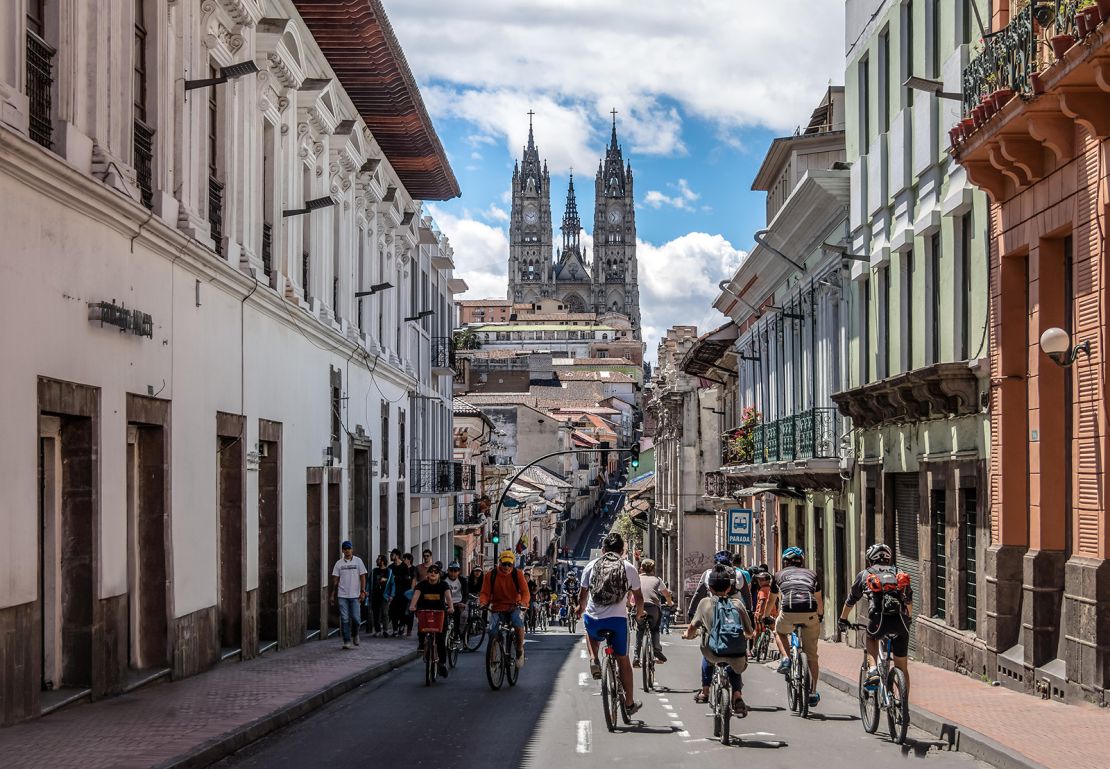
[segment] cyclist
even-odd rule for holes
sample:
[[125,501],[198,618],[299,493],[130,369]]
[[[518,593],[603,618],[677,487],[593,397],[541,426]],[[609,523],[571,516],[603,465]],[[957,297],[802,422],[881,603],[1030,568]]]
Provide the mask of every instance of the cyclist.
[[530,595],[527,583],[522,572],[515,565],[515,556],[511,550],[505,550],[499,555],[498,563],[483,579],[479,603],[482,607],[489,606],[489,632],[491,639],[497,632],[500,620],[503,616],[510,621],[516,632],[517,642],[516,667],[521,668],[524,663],[524,651],[525,629],[521,610],[527,608],[530,602]]
[[747,666],[746,654],[725,657],[714,654],[708,647],[710,634],[715,630],[715,615],[718,604],[722,602],[731,603],[743,626],[743,633],[749,641],[754,638],[754,631],[747,612],[735,590],[729,566],[718,564],[709,577],[710,599],[700,604],[692,622],[688,626],[683,637],[690,640],[701,630],[701,651],[703,655],[701,673],[701,690],[694,698],[697,703],[707,703],[713,674],[713,666],[719,663],[727,663],[726,671],[732,691],[733,701],[732,710],[739,719],[748,715],[748,709],[742,698],[742,674]]
[[[665,663],[667,659],[663,652],[660,637],[661,604],[672,601],[671,592],[663,580],[655,576],[656,563],[652,558],[644,558],[640,564],[640,574],[641,592],[644,598],[643,607],[648,623],[655,657],[658,663]],[[636,638],[633,657],[633,667],[639,667],[641,662],[640,657],[644,631],[641,623],[636,623]]]
[[481,592],[484,575],[484,572],[480,566],[475,566],[469,575],[467,588],[470,594],[476,596]]
[[[409,608],[410,613],[414,613],[419,610],[431,610],[449,612],[453,611],[453,605],[451,591],[443,579],[440,567],[433,563],[427,567],[425,579],[420,582],[415,586]],[[444,622],[443,630],[435,634],[435,642],[439,658],[438,671],[440,676],[446,678],[448,673],[447,668],[446,637],[446,622]]]
[[633,671],[628,655],[628,627],[625,598],[630,591],[635,598],[639,621],[645,617],[643,597],[640,588],[640,579],[635,566],[623,559],[624,539],[618,532],[610,532],[602,542],[602,555],[588,564],[584,571],[578,601],[578,613],[582,615],[587,635],[591,674],[596,679],[601,679],[601,668],[598,658],[599,646],[603,632],[611,633],[613,650],[616,655],[626,700],[626,712],[631,716],[643,706],[633,699]]
[[460,575],[461,568],[457,562],[452,562],[448,565],[447,574],[444,580],[451,593],[456,633],[461,635],[465,626],[465,613],[466,603],[469,596],[468,580]]
[[[765,627],[773,630],[778,612],[777,606],[772,608],[770,587],[771,575],[766,571],[757,571],[753,585],[757,591],[755,597],[756,606],[754,624],[759,632]],[[788,656],[777,634],[772,632],[772,636],[781,658]]]
[[580,585],[577,570],[572,568],[564,580],[562,586],[563,594],[567,596],[569,601],[574,602],[579,593]]
[[[913,591],[907,576],[898,572],[892,564],[892,550],[887,544],[875,543],[868,548],[865,555],[868,568],[857,575],[850,589],[838,622],[838,628],[843,632],[849,628],[848,618],[853,608],[866,593],[870,596],[869,614],[865,639],[866,651],[870,665],[867,686],[874,687],[879,683],[876,662],[880,640],[889,634],[896,634],[892,646],[893,664],[905,674],[907,696],[910,688],[908,661],[909,630],[912,614]],[[886,591],[882,590],[882,577],[893,578],[897,589]]]
[[[548,613],[551,597],[551,590],[546,580],[541,580],[538,584],[536,592],[533,594],[537,611],[550,617]],[[539,618],[537,614],[537,623]]]
[[[820,578],[814,571],[804,567],[804,551],[798,547],[789,547],[782,554],[783,569],[773,576],[770,583],[771,599],[771,610],[779,612],[775,629],[783,649],[789,648],[789,637],[795,625],[801,625],[800,636],[803,650],[807,655],[810,672],[809,706],[814,707],[820,702],[820,696],[816,690],[819,678],[818,647],[821,620],[824,612],[823,592]],[[789,656],[784,654],[777,671],[786,674],[790,665]]]

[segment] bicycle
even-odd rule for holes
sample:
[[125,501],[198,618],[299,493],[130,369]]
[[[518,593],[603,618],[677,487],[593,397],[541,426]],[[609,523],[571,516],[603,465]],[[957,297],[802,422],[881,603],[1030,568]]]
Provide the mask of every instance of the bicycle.
[[655,679],[655,655],[653,647],[650,620],[646,616],[639,624],[638,631],[643,634],[639,652],[639,656],[642,675],[643,691],[648,692],[653,691]]
[[438,610],[418,610],[416,614],[418,625],[418,632],[422,637],[424,649],[424,656],[426,671],[425,685],[429,686],[437,680],[439,667],[438,646],[436,642],[436,635],[444,630],[445,612]]
[[498,628],[491,634],[486,656],[486,671],[488,684],[494,690],[499,690],[507,677],[510,686],[515,686],[518,679],[519,670],[516,665],[517,652],[516,641],[516,632],[508,618],[503,613],[499,618]]
[[[892,644],[897,634],[887,634],[879,641],[879,656],[876,663],[878,681],[869,689],[869,669],[865,647],[860,673],[858,693],[862,723],[867,733],[874,734],[878,728],[880,708],[886,711],[891,741],[900,745],[905,743],[910,718],[908,697],[905,693],[908,685],[905,673],[893,665]],[[867,631],[866,625],[852,624],[851,628]]]
[[719,662],[714,665],[714,671],[710,686],[709,701],[713,716],[713,737],[718,737],[723,745],[730,745],[730,725],[732,714],[733,697],[730,683],[726,668],[728,664]]
[[612,631],[601,631],[600,635],[605,643],[603,653],[601,687],[601,696],[605,720],[608,731],[613,732],[617,726],[618,710],[621,719],[625,725],[632,725],[625,700],[625,694],[617,662],[618,656],[612,646],[613,635]]
[[790,637],[790,646],[789,650],[790,666],[786,675],[788,702],[791,711],[796,712],[803,718],[807,718],[809,713],[810,673],[807,656],[802,649],[800,630],[805,625],[795,624]]
[[457,624],[454,616],[451,616],[447,624],[447,633],[446,648],[447,662],[450,668],[454,669],[457,665],[459,654],[463,646],[462,638],[459,634]]
[[527,607],[525,611],[525,619],[526,633],[530,634],[534,634],[536,630],[537,613],[534,602]]
[[487,633],[488,613],[485,607],[480,607],[476,599],[468,600],[467,620],[462,635],[463,647],[470,652],[476,651],[480,648]]
[[539,632],[546,632],[548,629],[548,617],[547,606],[544,604],[540,604],[537,608],[537,618],[536,622]]
[[770,649],[770,645],[772,641],[772,632],[770,626],[764,624],[760,621],[762,629],[752,644],[749,650],[749,660],[753,662],[762,662],[769,659]]
[[568,632],[572,635],[576,633],[578,618],[577,608],[571,605],[568,609],[567,624]]

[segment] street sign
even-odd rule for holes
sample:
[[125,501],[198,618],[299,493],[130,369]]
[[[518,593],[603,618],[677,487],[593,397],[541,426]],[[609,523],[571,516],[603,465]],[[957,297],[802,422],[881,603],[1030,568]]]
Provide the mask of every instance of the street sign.
[[753,513],[752,509],[734,508],[729,511],[728,545],[750,545],[752,541],[751,534],[752,517]]

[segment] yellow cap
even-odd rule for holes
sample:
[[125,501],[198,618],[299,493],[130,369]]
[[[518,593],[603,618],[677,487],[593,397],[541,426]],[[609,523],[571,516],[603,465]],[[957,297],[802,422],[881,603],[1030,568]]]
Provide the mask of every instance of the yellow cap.
[[499,562],[504,563],[508,563],[512,564],[515,563],[515,556],[511,550],[505,550],[501,552],[499,558]]

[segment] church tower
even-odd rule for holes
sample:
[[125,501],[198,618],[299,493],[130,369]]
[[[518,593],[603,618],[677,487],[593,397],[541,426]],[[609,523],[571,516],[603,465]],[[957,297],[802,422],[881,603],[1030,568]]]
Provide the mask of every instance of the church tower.
[[562,223],[562,247],[557,255],[555,273],[555,290],[554,295],[562,301],[568,312],[577,313],[592,311],[592,283],[591,274],[581,247],[580,237],[582,228],[575,196],[573,174],[571,174],[568,189],[566,207]]
[[631,165],[625,163],[617,137],[616,113],[614,109],[611,139],[604,158],[599,165],[595,183],[593,286],[593,302],[597,312],[617,311],[631,318],[634,338],[641,339],[633,180]]
[[552,262],[552,226],[550,196],[550,179],[546,163],[541,161],[534,139],[530,112],[529,133],[522,160],[514,166],[509,234],[510,251],[508,271],[509,301],[516,303],[530,303],[553,295],[554,269]]

